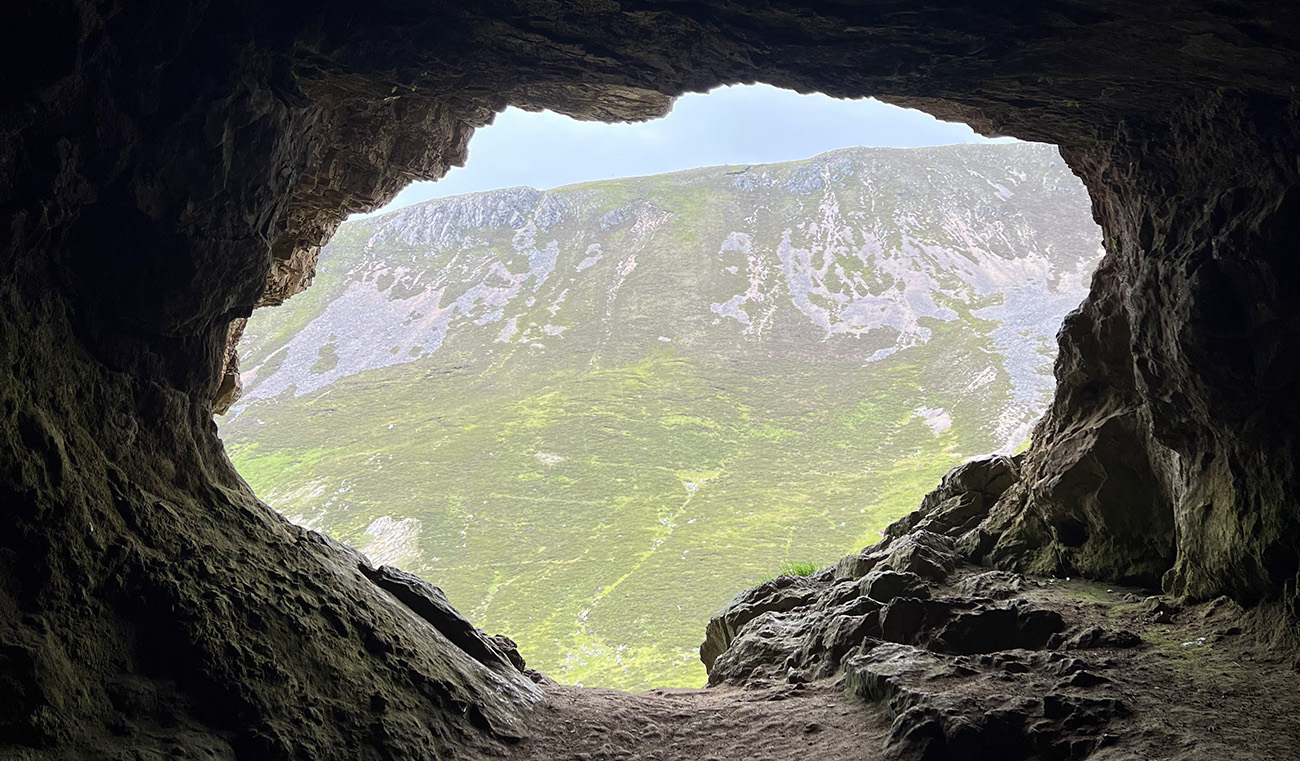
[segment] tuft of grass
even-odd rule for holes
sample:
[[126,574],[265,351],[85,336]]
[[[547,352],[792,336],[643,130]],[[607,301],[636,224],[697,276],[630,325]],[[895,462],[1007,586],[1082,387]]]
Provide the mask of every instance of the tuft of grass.
[[823,567],[820,564],[808,561],[787,561],[780,566],[779,575],[786,575],[802,577],[810,576],[818,571]]
[[773,572],[765,573],[756,579],[754,586],[758,585],[782,576],[789,576],[808,577],[822,569],[824,565],[809,561],[792,561],[786,560]]

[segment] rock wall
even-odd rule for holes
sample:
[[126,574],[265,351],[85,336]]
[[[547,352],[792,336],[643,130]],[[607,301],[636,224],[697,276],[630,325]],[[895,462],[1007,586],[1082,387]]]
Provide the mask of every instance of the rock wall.
[[1105,0],[1009,4],[962,2],[795,3],[541,2],[133,2],[54,0],[11,11],[0,47],[0,203],[7,220],[0,258],[0,744],[52,758],[112,755],[115,748],[256,758],[375,758],[446,754],[508,739],[533,689],[486,646],[471,645],[455,614],[379,583],[362,560],[323,538],[296,530],[255,499],[227,462],[210,417],[215,398],[232,394],[231,325],[259,304],[275,304],[310,283],[315,252],[346,213],[376,207],[411,179],[436,177],[464,157],[471,132],[508,103],[606,121],[657,116],[679,92],[750,80],[844,96],[876,95],[993,131],[1056,143],[1090,188],[1110,252],[1087,302],[1062,328],[1058,396],[1021,471],[985,524],[980,557],[999,565],[1139,580],[1200,598],[1223,591],[1243,600],[1295,599],[1297,569],[1297,299],[1300,261],[1292,252],[1300,219],[1296,78],[1300,78],[1300,11],[1279,2],[1174,2],[1150,6]]
[[1296,424],[1298,361],[1292,349],[1300,330],[1298,263],[1285,242],[1300,232],[1300,200],[1295,153],[1281,147],[1296,144],[1295,104],[1262,98],[1249,102],[1207,97],[1206,102],[1184,108],[1160,140],[1158,127],[1133,128],[1106,153],[1068,157],[1093,188],[1095,212],[1106,232],[1109,255],[1085,302],[1061,328],[1054,407],[1036,429],[1023,480],[985,528],[999,539],[987,559],[1000,565],[1129,581],[1200,600],[1224,593],[1246,603],[1280,595],[1294,606],[1300,565]]

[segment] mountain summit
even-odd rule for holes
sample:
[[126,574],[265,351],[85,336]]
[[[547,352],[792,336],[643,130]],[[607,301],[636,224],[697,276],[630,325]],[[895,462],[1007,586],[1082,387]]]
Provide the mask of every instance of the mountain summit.
[[1086,191],[1051,146],[1011,143],[902,150],[850,148],[782,164],[717,167],[542,190],[515,188],[442,199],[344,225],[321,255],[315,285],[280,308],[259,311],[249,322],[241,348],[245,394],[221,428],[232,458],[263,499],[305,525],[327,531],[386,563],[397,563],[443,587],[456,606],[486,629],[511,632],[531,664],[563,681],[627,688],[704,682],[695,650],[709,614],[752,581],[790,561],[826,562],[876,540],[878,529],[910,508],[956,461],[1020,446],[1049,400],[1055,329],[1080,301],[1101,250]]

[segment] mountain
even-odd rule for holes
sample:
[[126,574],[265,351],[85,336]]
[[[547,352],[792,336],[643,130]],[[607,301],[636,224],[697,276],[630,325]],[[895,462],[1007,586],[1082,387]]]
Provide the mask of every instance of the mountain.
[[1049,398],[1055,329],[1082,297],[1101,248],[1085,190],[1050,145],[988,144],[906,150],[853,148],[783,164],[719,167],[544,190],[517,188],[443,199],[344,225],[321,254],[315,285],[283,306],[254,314],[241,346],[246,394],[220,426],[231,457],[263,499],[293,519],[355,545],[380,563],[396,563],[443,587],[454,604],[482,628],[515,636],[528,662],[562,681],[627,688],[704,682],[696,650],[708,617],[738,591],[789,562],[826,563],[874,541],[887,522],[911,509],[951,466],[971,456],[1019,447]]

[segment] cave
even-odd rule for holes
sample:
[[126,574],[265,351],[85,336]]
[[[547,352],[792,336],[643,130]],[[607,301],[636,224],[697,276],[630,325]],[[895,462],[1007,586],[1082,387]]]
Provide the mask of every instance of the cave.
[[[1160,592],[1174,603],[1235,605],[1272,653],[1292,648],[1300,589],[1297,441],[1300,321],[1300,99],[1300,9],[1278,3],[1175,0],[1159,6],[1085,0],[1038,3],[638,3],[460,2],[133,4],[50,1],[11,10],[0,90],[0,196],[10,224],[0,259],[0,437],[0,749],[23,758],[354,758],[499,757],[527,737],[542,692],[510,661],[508,648],[472,629],[427,585],[290,524],[257,500],[226,459],[212,417],[238,389],[237,333],[248,314],[310,286],[316,253],[347,214],[375,209],[414,179],[435,179],[463,159],[471,133],[508,105],[612,122],[660,116],[678,94],[749,81],[843,97],[871,96],[999,134],[1055,144],[1089,189],[1107,252],[1084,303],[1060,329],[1056,397],[1021,460],[953,473],[916,513],[891,527],[882,551],[924,570],[944,542],[985,573],[1086,578]],[[997,757],[1077,757],[1119,749],[1104,735],[1060,745],[1046,725],[1011,733],[1006,711],[976,723],[941,720],[934,706],[900,706],[886,756],[959,758],[958,741],[1016,735]],[[935,654],[989,654],[977,621],[995,620],[1019,647],[1037,647],[1062,633],[1052,611],[927,601],[919,593],[881,615],[880,627],[937,626]],[[1048,695],[1038,709],[1077,730],[1105,700]],[[863,579],[904,589],[910,581],[885,574]]]

